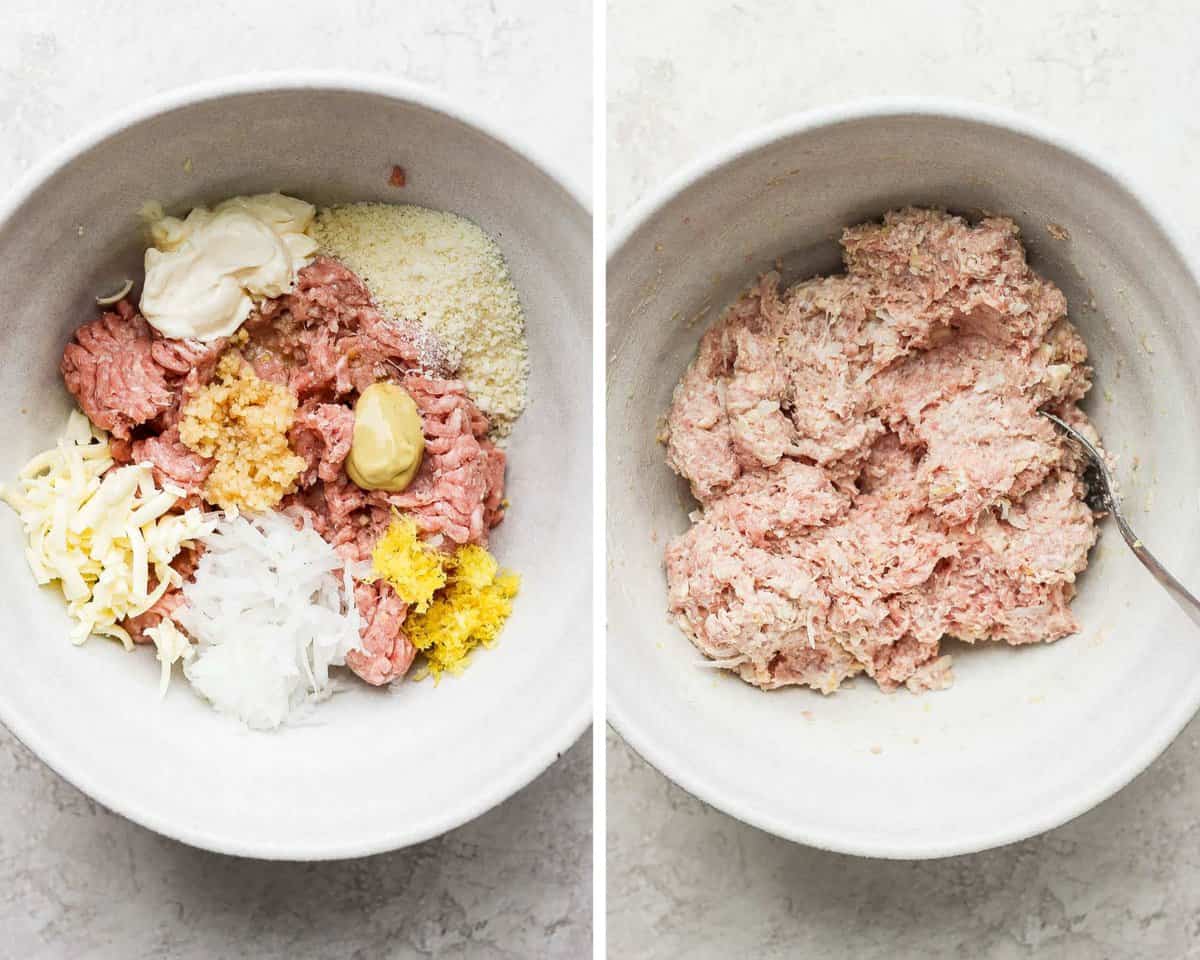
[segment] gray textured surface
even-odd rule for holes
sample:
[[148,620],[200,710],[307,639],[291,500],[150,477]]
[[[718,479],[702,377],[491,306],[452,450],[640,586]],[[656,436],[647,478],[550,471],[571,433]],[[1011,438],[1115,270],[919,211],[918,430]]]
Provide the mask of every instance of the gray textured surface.
[[413,957],[576,958],[590,953],[591,850],[591,746],[587,735],[534,784],[483,817],[439,838],[406,850],[364,859],[310,864],[276,863],[227,857],[189,848],[134,825],[104,809],[57,777],[5,731],[0,742],[0,776],[5,786],[0,815],[0,956],[18,958],[157,958],[175,960],[214,958],[402,958]]
[[[846,857],[788,844],[718,813],[671,784],[610,733],[608,747],[608,942],[613,958],[783,958],[1064,958],[1068,960],[1200,957],[1200,725],[1195,721],[1149,771],[1113,799],[1062,829],[1001,850],[933,863],[882,862]],[[1190,159],[1200,145],[1200,124],[1184,103],[1200,74],[1200,56],[1191,40],[1200,17],[1190,3],[1021,0],[1005,4],[818,2],[663,2],[650,7],[635,0],[609,2],[608,216],[613,222],[666,175],[741,131],[795,111],[867,95],[926,94],[966,97],[1021,110],[1079,136],[1129,170],[1165,205],[1196,252],[1200,211]]]
[[[0,727],[0,956],[29,958],[392,957],[580,957],[589,954],[591,933],[591,749],[587,736],[542,777],[501,807],[444,837],[396,854],[325,864],[275,864],[221,857],[184,847],[113,816],[61,781]],[[587,196],[590,185],[590,14],[587,2],[425,4],[226,1],[192,5],[150,2],[66,3],[8,0],[0,33],[0,125],[7,135],[0,156],[0,179],[8,183],[79,128],[152,92],[250,69],[309,67],[348,68],[407,77],[485,107],[495,124],[514,128]]]

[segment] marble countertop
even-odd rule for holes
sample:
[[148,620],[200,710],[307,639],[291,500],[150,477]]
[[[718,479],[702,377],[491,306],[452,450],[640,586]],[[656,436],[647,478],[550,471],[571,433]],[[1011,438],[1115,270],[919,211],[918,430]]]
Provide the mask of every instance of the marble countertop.
[[[1196,720],[1142,777],[1091,813],[1049,834],[993,852],[928,863],[881,862],[830,854],[781,841],[711,809],[664,779],[610,732],[608,744],[608,940],[611,956],[624,958],[729,957],[883,960],[906,957],[1073,960],[1200,957],[1200,721]],[[745,129],[800,110],[860,97],[893,94],[952,95],[1021,110],[1080,137],[1112,158],[1157,196],[1195,252],[1200,235],[1200,194],[1195,190],[1192,159],[1200,152],[1200,119],[1192,103],[1200,53],[1192,38],[1200,16],[1193,4],[1156,0],[1133,4],[1110,0],[1015,0],[1006,4],[918,2],[888,4],[846,0],[660,0],[610,0],[608,7],[608,216],[611,224],[663,177]]]
[[[0,726],[0,956],[33,958],[330,958],[426,957],[573,958],[589,955],[591,939],[591,746],[587,735],[552,768],[509,802],[456,831],[411,849],[361,860],[313,864],[272,863],[225,857],[181,846],[113,815],[63,782]],[[516,129],[586,197],[591,185],[591,11],[587,0],[435,4],[246,0],[170,5],[147,0],[88,5],[6,0],[0,43],[0,126],[5,131],[0,177],[7,184],[58,144],[92,122],[154,92],[247,70],[311,67],[368,71],[416,80],[486,109],[494,123]]]

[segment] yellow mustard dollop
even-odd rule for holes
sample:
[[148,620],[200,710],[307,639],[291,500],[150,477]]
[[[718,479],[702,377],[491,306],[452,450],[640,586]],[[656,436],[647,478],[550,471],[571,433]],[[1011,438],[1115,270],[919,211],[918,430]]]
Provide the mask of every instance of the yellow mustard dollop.
[[383,382],[372,385],[362,392],[355,406],[355,420],[350,451],[346,461],[346,470],[351,480],[362,489],[401,492],[411,483],[420,468],[424,447],[422,419],[415,402],[407,392],[397,384]]

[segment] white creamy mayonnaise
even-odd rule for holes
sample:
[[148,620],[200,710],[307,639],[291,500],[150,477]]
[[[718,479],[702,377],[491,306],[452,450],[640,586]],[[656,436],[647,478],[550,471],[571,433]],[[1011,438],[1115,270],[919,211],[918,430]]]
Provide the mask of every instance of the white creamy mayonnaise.
[[140,303],[142,314],[153,327],[169,338],[194,338],[207,342],[234,333],[247,318],[256,300],[279,296],[292,290],[298,270],[308,264],[318,245],[306,232],[315,217],[315,207],[304,201],[277,193],[227,199],[211,210],[197,206],[183,219],[161,215],[149,225],[153,245],[145,253],[145,280]]

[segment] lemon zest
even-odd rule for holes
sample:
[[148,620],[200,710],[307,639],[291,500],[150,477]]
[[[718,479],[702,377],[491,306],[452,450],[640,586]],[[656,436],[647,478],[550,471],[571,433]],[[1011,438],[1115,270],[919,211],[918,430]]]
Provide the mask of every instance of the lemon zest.
[[445,566],[447,556],[420,540],[415,522],[409,517],[396,513],[390,526],[372,551],[372,565],[375,575],[372,579],[384,578],[393,588],[399,597],[417,612],[427,611],[435,594],[447,584]]

